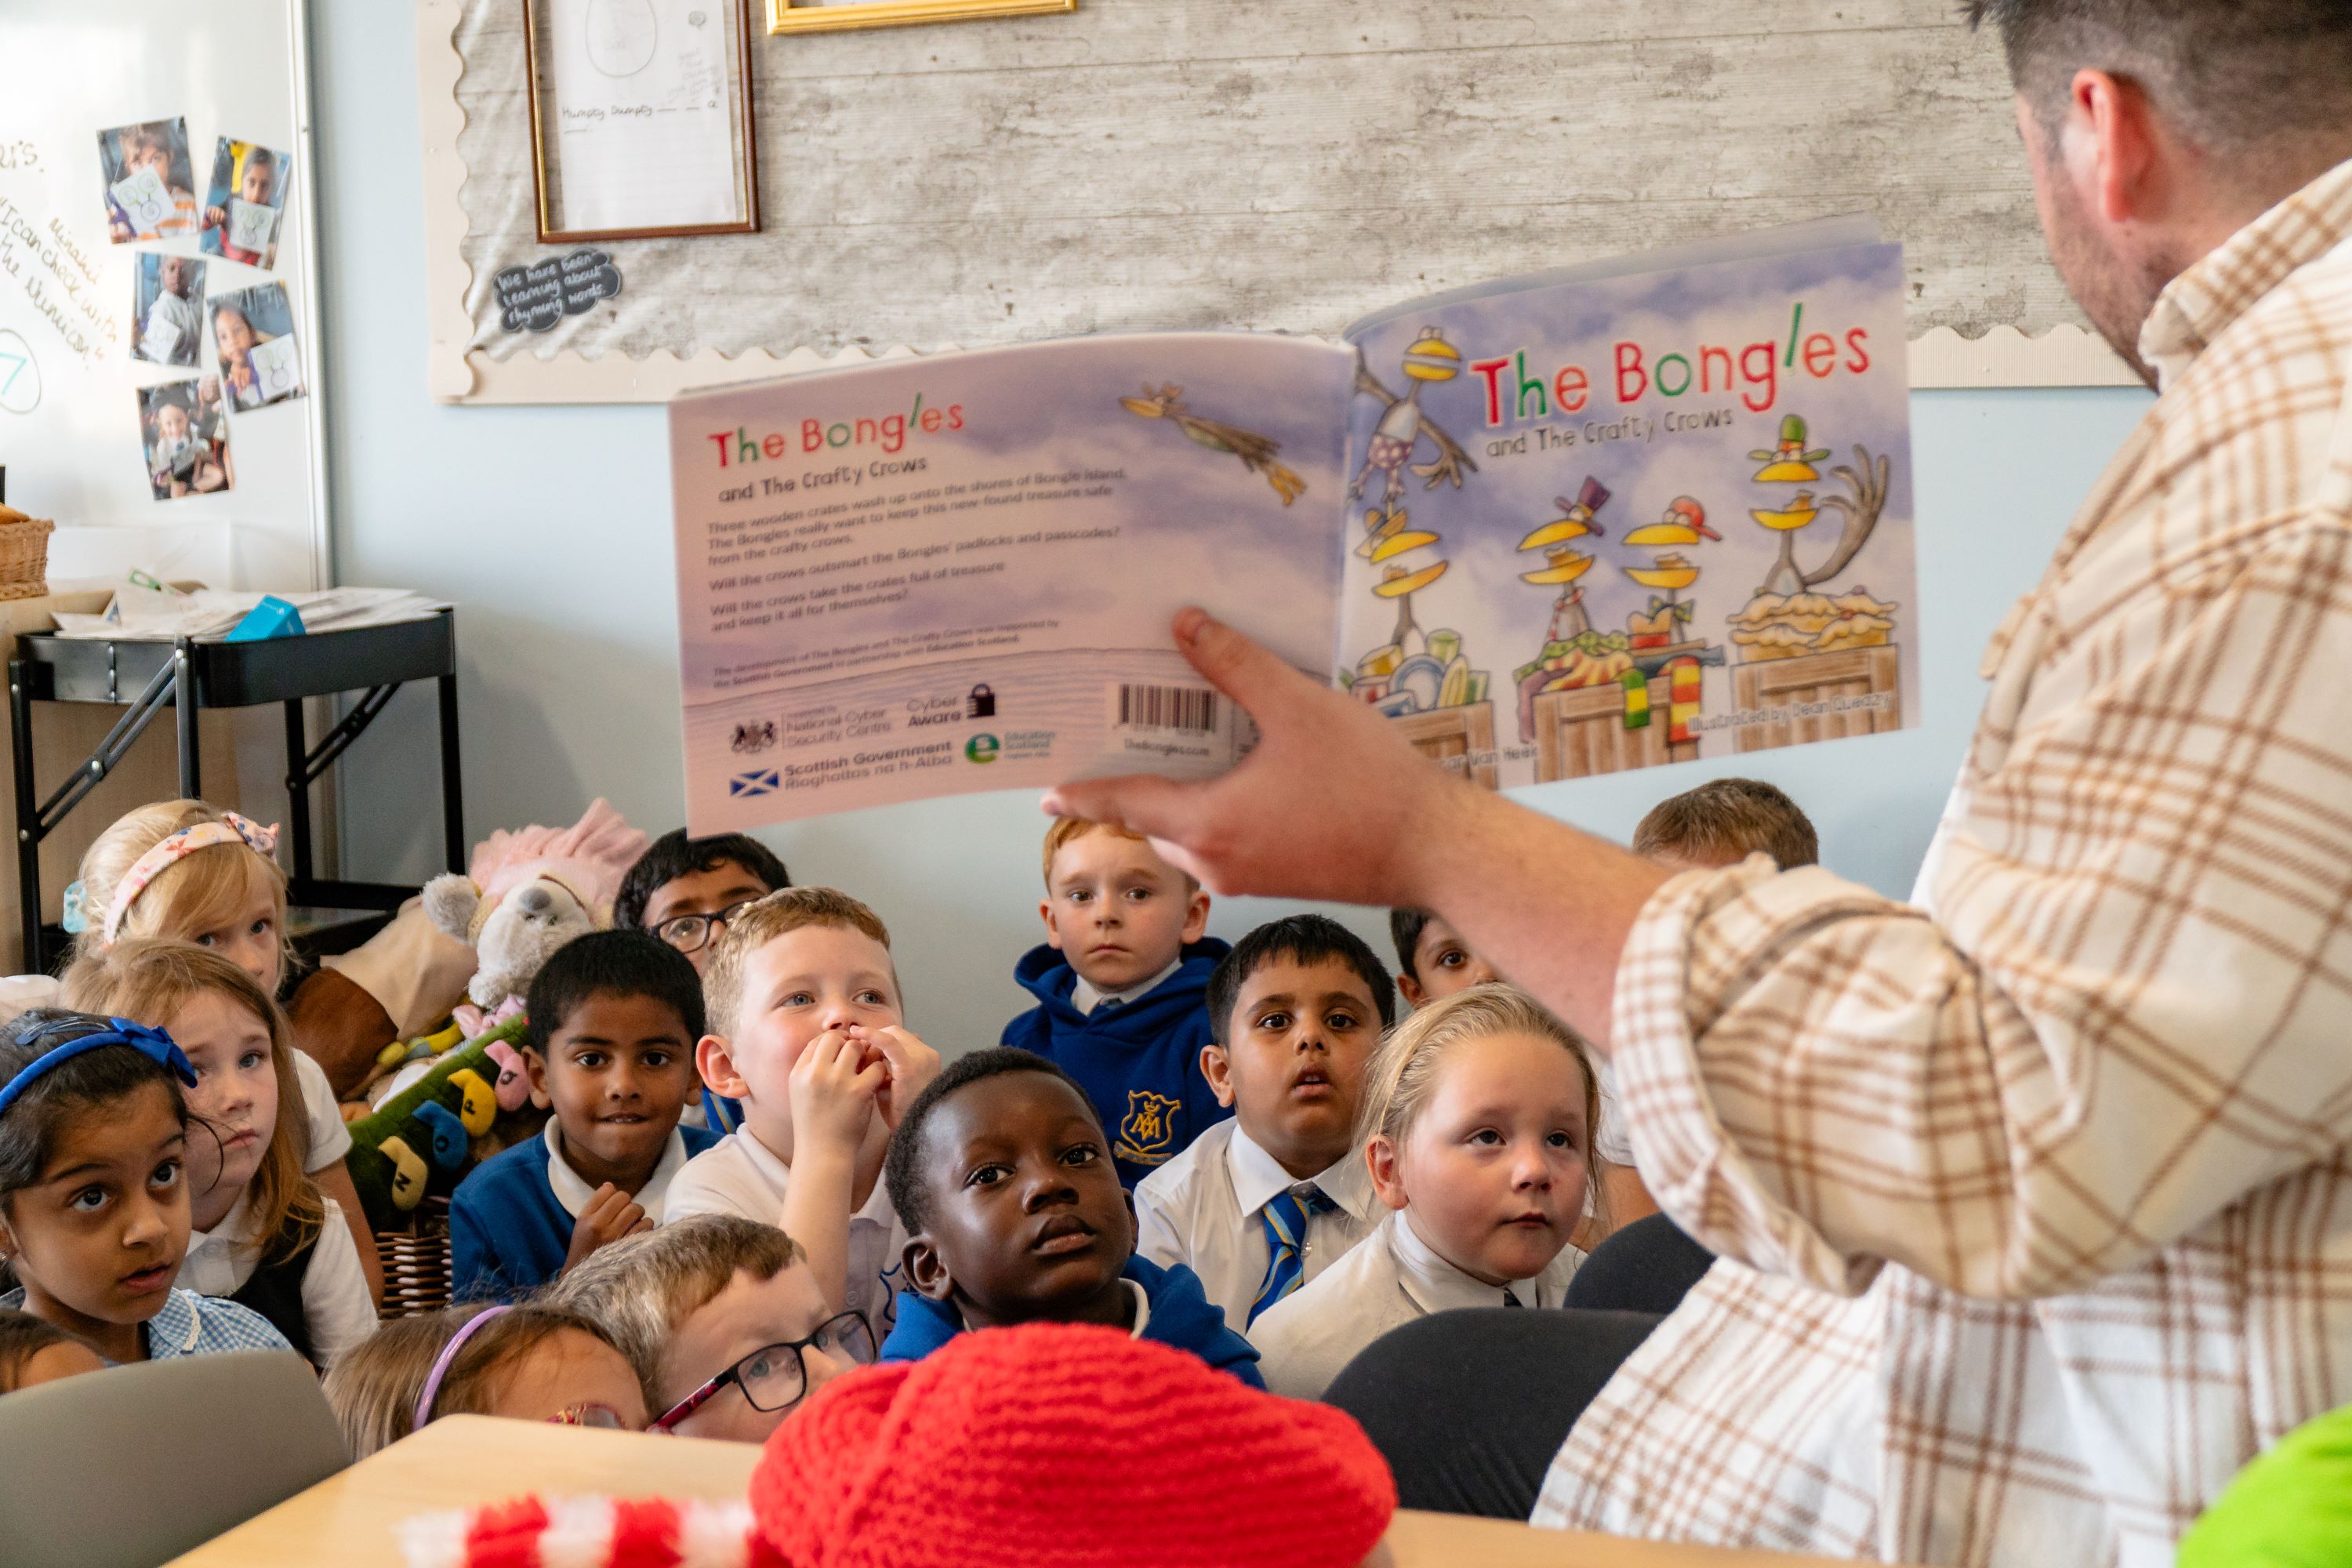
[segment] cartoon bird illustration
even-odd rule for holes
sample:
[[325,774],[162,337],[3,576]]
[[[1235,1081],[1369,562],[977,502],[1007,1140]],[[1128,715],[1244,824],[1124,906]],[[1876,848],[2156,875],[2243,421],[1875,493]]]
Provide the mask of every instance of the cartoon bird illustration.
[[1302,478],[1274,460],[1281,446],[1277,441],[1230,425],[1199,417],[1189,411],[1181,400],[1182,388],[1168,384],[1156,389],[1146,383],[1141,397],[1120,397],[1121,406],[1140,417],[1171,419],[1184,436],[1201,447],[1237,457],[1247,470],[1264,475],[1287,508],[1307,489]]
[[1768,465],[1753,477],[1759,482],[1808,482],[1817,480],[1820,476],[1812,465],[1831,457],[1828,448],[1808,449],[1808,426],[1801,416],[1790,415],[1784,417],[1776,448],[1750,450],[1750,459]]
[[[1890,459],[1883,455],[1874,458],[1866,447],[1856,445],[1854,466],[1838,466],[1831,471],[1853,493],[1816,498],[1811,489],[1801,490],[1780,507],[1749,509],[1752,520],[1780,535],[1780,552],[1759,592],[1784,596],[1798,595],[1834,578],[1846,569],[1872,535],[1885,506],[1891,470]],[[1813,465],[1830,456],[1828,449],[1807,449],[1805,422],[1794,415],[1783,419],[1780,445],[1771,452],[1752,452],[1751,458],[1772,459],[1755,478],[1760,482],[1814,482],[1821,477]],[[1799,567],[1793,553],[1797,533],[1816,521],[1822,510],[1838,511],[1845,521],[1838,545],[1821,566],[1809,572]]]
[[1635,647],[1644,647],[1645,639],[1662,646],[1672,640],[1675,623],[1688,623],[1696,614],[1692,605],[1679,597],[1681,591],[1693,585],[1700,574],[1700,567],[1676,547],[1696,546],[1702,539],[1720,542],[1721,536],[1707,524],[1703,505],[1686,494],[1672,500],[1659,521],[1631,531],[1624,542],[1630,545],[1661,550],[1649,565],[1622,567],[1627,576],[1642,585],[1664,591],[1664,598],[1653,597],[1647,616],[1635,612],[1633,624]]
[[[1423,412],[1419,402],[1423,387],[1454,380],[1461,372],[1462,356],[1435,328],[1425,328],[1403,356],[1402,370],[1411,385],[1402,398],[1393,394],[1360,364],[1354,387],[1358,394],[1378,397],[1386,408],[1368,448],[1365,463],[1349,486],[1350,499],[1360,498],[1375,471],[1385,478],[1381,507],[1369,517],[1383,521],[1402,516],[1398,503],[1404,492],[1403,472],[1408,468],[1433,489],[1444,481],[1460,489],[1466,472],[1475,471],[1476,465],[1456,441]],[[1425,464],[1411,462],[1423,437],[1436,447],[1438,456]]]
[[1572,585],[1591,569],[1594,557],[1571,549],[1569,542],[1586,536],[1605,537],[1597,515],[1611,498],[1611,492],[1593,477],[1587,476],[1575,500],[1555,497],[1560,515],[1528,533],[1517,545],[1519,551],[1543,550],[1548,564],[1541,569],[1522,574],[1522,581],[1539,585],[1559,585],[1563,590],[1554,604],[1548,642],[1566,641],[1592,628],[1582,603],[1582,589]]

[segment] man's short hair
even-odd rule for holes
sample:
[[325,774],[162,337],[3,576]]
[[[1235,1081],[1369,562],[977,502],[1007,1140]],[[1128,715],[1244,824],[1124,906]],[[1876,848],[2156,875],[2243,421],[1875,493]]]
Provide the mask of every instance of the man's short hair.
[[701,979],[685,955],[651,935],[633,929],[588,932],[563,945],[547,959],[529,988],[526,1004],[527,1045],[545,1056],[550,1041],[579,1006],[598,993],[648,996],[676,1011],[685,1029],[688,1052],[708,1029]]
[[921,1169],[924,1129],[938,1106],[951,1095],[972,1083],[1011,1073],[1036,1073],[1067,1084],[1108,1139],[1107,1124],[1081,1085],[1054,1061],[1027,1050],[1001,1047],[972,1051],[949,1063],[918,1096],[903,1114],[886,1152],[884,1179],[887,1194],[908,1235],[921,1235],[929,1222],[928,1197]]
[[610,1243],[560,1275],[541,1299],[582,1314],[600,1327],[638,1375],[649,1409],[658,1415],[664,1408],[657,1386],[661,1357],[674,1335],[690,1316],[727,1289],[740,1271],[764,1282],[792,1265],[802,1255],[799,1247],[780,1228],[735,1215],[698,1215]]
[[1961,0],[1961,14],[1971,27],[1993,26],[2004,44],[2013,83],[2048,129],[2062,117],[2073,74],[2082,68],[2105,69],[2137,81],[2158,110],[2201,146],[2227,155],[2322,129],[2352,133],[2352,8],[2340,0]]
[[887,952],[890,943],[887,927],[868,906],[844,892],[830,888],[789,888],[777,889],[748,905],[724,927],[712,945],[702,982],[709,1032],[731,1037],[738,1026],[744,969],[751,955],[774,939],[803,927],[820,926],[856,931],[872,939]]
[[1395,1023],[1394,983],[1372,949],[1353,932],[1327,916],[1301,913],[1267,922],[1248,932],[1218,964],[1207,983],[1206,1000],[1213,1039],[1222,1047],[1231,1042],[1230,1016],[1245,980],[1260,967],[1280,957],[1308,965],[1336,959],[1354,969],[1368,985],[1383,1029]]
[[711,870],[724,863],[734,863],[761,880],[769,891],[792,886],[784,865],[774,853],[753,838],[735,833],[690,839],[682,827],[658,837],[629,868],[614,899],[614,924],[627,929],[642,929],[646,907],[658,889],[681,877]]
[[1776,786],[1753,779],[1727,778],[1715,781],[1660,802],[1638,824],[1631,847],[1635,854],[1649,857],[1664,854],[1693,861],[1727,863],[1759,851],[1769,853],[1783,869],[1817,863],[1819,853],[1818,837],[1812,825],[1790,796]]

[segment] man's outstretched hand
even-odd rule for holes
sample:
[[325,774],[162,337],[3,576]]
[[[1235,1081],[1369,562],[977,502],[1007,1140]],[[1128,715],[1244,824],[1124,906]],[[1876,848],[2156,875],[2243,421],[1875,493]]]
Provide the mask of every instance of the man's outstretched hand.
[[1176,645],[1200,674],[1254,717],[1262,736],[1256,749],[1234,771],[1215,780],[1188,784],[1144,774],[1070,784],[1048,792],[1044,806],[1051,813],[1118,824],[1150,837],[1162,854],[1219,894],[1270,894],[1389,907],[1422,901],[1421,849],[1442,837],[1446,820],[1474,792],[1423,757],[1376,710],[1305,676],[1255,641],[1195,608],[1186,608],[1173,623]]

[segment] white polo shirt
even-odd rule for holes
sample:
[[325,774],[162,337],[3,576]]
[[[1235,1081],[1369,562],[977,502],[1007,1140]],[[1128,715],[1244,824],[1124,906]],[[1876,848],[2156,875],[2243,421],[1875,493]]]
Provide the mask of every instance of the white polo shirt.
[[[542,1138],[551,1152],[547,1171],[550,1187],[562,1207],[576,1220],[594,1198],[596,1188],[577,1173],[566,1157],[559,1121],[552,1117],[544,1124]],[[682,1136],[674,1126],[662,1156],[646,1184],[631,1197],[654,1226],[663,1223],[667,1192],[691,1159]]]
[[[665,1224],[701,1214],[733,1215],[774,1226],[780,1224],[791,1168],[746,1129],[737,1131],[688,1162],[667,1186],[663,1216]],[[878,1174],[866,1202],[849,1217],[847,1307],[864,1311],[878,1340],[895,1321],[894,1295],[900,1282],[901,1258],[907,1238]]]
[[[1261,1215],[1265,1205],[1286,1191],[1304,1187],[1231,1118],[1217,1123],[1181,1153],[1146,1176],[1133,1191],[1139,1226],[1138,1251],[1156,1264],[1189,1267],[1199,1278],[1208,1300],[1222,1309],[1230,1328],[1245,1333],[1249,1314],[1270,1264],[1271,1251]],[[1311,1181],[1337,1207],[1309,1215],[1302,1258],[1302,1285],[1312,1280],[1365,1237],[1383,1214],[1360,1152],[1352,1152]]]
[[[373,1297],[362,1270],[352,1235],[336,1201],[326,1197],[324,1217],[302,1280],[302,1301],[312,1349],[323,1371],[375,1331],[378,1321]],[[210,1298],[230,1298],[249,1280],[259,1263],[258,1239],[250,1235],[249,1189],[211,1231],[193,1231],[174,1287]]]
[[[1247,1336],[1261,1352],[1261,1369],[1270,1392],[1293,1397],[1319,1399],[1338,1373],[1366,1346],[1395,1328],[1431,1313],[1456,1309],[1507,1306],[1504,1288],[1487,1285],[1454,1266],[1422,1241],[1402,1211],[1392,1211],[1339,1263],[1263,1313]],[[1567,1284],[1585,1256],[1571,1244],[1533,1279],[1511,1282],[1508,1288],[1523,1307],[1548,1309],[1561,1307]]]

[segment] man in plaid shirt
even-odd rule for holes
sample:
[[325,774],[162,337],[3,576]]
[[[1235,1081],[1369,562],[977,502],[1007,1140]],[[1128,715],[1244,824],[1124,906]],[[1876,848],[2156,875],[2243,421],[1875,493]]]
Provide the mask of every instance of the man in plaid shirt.
[[1641,1169],[1663,1207],[1722,1259],[1594,1398],[1554,1461],[1535,1521],[1643,1535],[1931,1563],[2168,1563],[2177,1537],[2243,1462],[2304,1419],[2352,1400],[2352,15],[2344,0],[1974,0],[2007,46],[2044,229],[2084,310],[2161,394],[1985,657],[1989,700],[1915,908],[1809,868],[1780,874],[1766,861],[1675,876],[1423,766],[1388,727],[1195,611],[1178,621],[1179,647],[1260,722],[1261,748],[1232,775],[1202,786],[1134,779],[1066,786],[1047,808],[1148,831],[1214,889],[1437,909],[1479,952],[1611,1051]]

